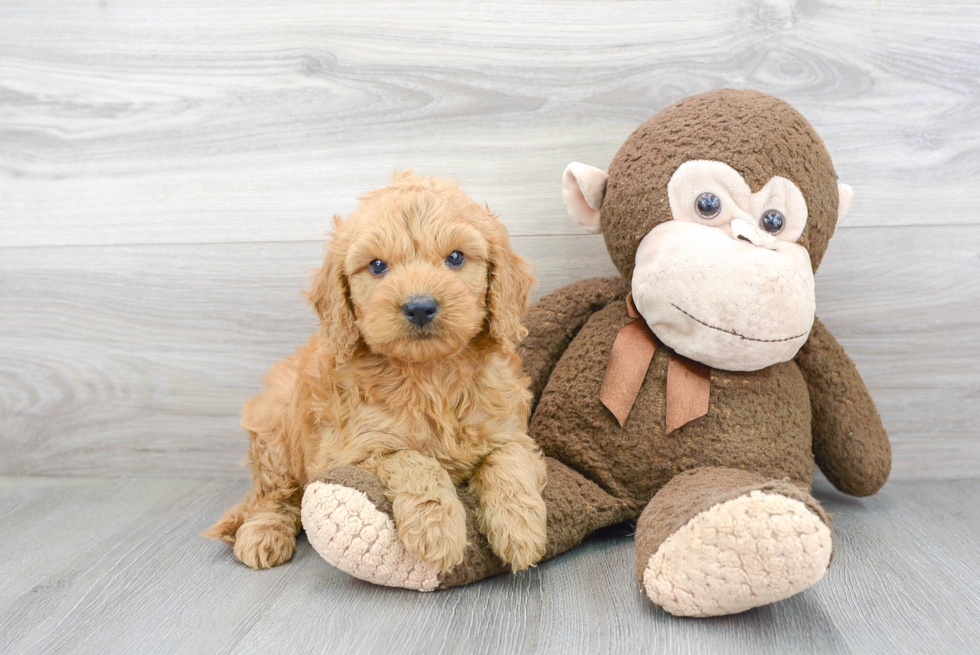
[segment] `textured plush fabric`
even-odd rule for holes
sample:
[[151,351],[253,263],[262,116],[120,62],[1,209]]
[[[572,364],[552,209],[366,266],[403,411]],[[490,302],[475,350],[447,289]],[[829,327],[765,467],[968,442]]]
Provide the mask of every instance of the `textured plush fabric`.
[[567,285],[560,290],[540,299],[531,306],[524,318],[524,323],[530,331],[518,348],[524,370],[531,378],[530,388],[533,396],[533,404],[537,403],[555,365],[562,356],[568,345],[591,315],[614,301],[624,301],[629,291],[629,286],[621,277],[587,279]]
[[[668,435],[665,431],[665,388],[669,347],[657,348],[630,415],[622,427],[599,400],[599,391],[617,332],[629,319],[614,280],[591,280],[564,287],[533,305],[526,319],[530,337],[520,352],[534,381],[536,402],[529,430],[548,456],[565,464],[629,507],[634,518],[649,504],[649,516],[637,528],[638,567],[641,571],[658,547],[709,510],[758,491],[775,508],[773,516],[796,516],[806,524],[780,548],[800,548],[818,532],[830,540],[829,517],[808,493],[815,457],[841,491],[861,495],[875,492],[887,478],[891,451],[872,401],[851,362],[818,320],[796,358],[748,373],[712,369],[709,412]],[[721,161],[733,167],[756,194],[776,175],[792,181],[807,202],[807,224],[797,242],[808,250],[811,266],[816,270],[836,226],[840,193],[829,154],[810,124],[787,104],[763,94],[725,90],[690,98],[659,113],[632,134],[613,161],[601,213],[602,230],[610,255],[629,285],[639,242],[656,226],[671,219],[666,183],[680,164],[693,159]],[[757,595],[771,599],[801,588],[779,579]],[[759,518],[773,533],[783,519]],[[814,571],[816,559],[798,559],[802,570]],[[702,484],[686,484],[703,474]],[[815,581],[804,574],[802,585]]]
[[[433,572],[431,579],[424,579],[428,590],[460,585],[507,571],[508,567],[492,553],[488,543],[478,529],[475,511],[477,506],[477,498],[465,489],[458,489],[458,495],[466,510],[467,518],[467,539],[469,546],[466,560],[452,571],[444,572]],[[367,498],[377,512],[386,517],[393,527],[392,503],[386,494],[383,484],[373,475],[356,467],[342,466],[333,468],[317,478],[314,483],[341,485],[357,492]],[[365,577],[364,568],[350,557],[338,562],[324,556],[328,562],[355,576],[380,584],[413,588],[417,582],[416,577],[393,576],[387,581],[379,581]],[[378,554],[402,562],[415,557],[404,558],[400,544],[387,541],[384,549]],[[326,511],[319,509],[315,521],[311,510],[311,526],[322,531],[321,523],[333,522],[322,518]],[[327,540],[310,534],[311,543],[316,537],[319,541],[315,546],[321,555],[331,549],[323,543]],[[355,495],[349,500],[357,504],[360,512],[360,502]],[[307,493],[304,497],[304,512],[307,511]],[[331,504],[330,511],[337,512]],[[376,578],[381,577],[368,570]]]
[[814,584],[822,578],[828,566],[832,550],[832,536],[829,527],[801,501],[780,494],[755,491],[715,504],[692,518],[664,541],[647,562],[641,580],[645,592],[654,603],[674,615],[699,617],[732,614],[787,598]]
[[666,539],[697,515],[716,505],[754,491],[774,493],[800,501],[830,527],[830,517],[804,487],[785,480],[768,480],[762,476],[742,470],[716,467],[706,467],[680,473],[659,491],[643,512],[637,523],[636,532],[636,557],[637,575],[641,583],[649,559]]
[[315,478],[311,482],[321,482],[344,486],[361,491],[378,510],[388,515],[392,514],[392,501],[387,497],[385,487],[378,478],[364,470],[351,466],[338,466],[332,468]]
[[[542,561],[552,558],[579,544],[584,537],[602,527],[623,521],[631,516],[631,511],[623,502],[606,494],[593,483],[556,461],[546,458],[548,483],[542,494],[548,508],[547,541],[546,553]],[[460,497],[467,512],[467,519],[469,547],[465,561],[453,571],[442,573],[440,589],[467,584],[506,571],[507,567],[493,554],[482,534],[477,530],[475,518],[476,498],[472,495],[460,489]]]
[[[631,413],[622,428],[598,397],[611,348],[619,329],[629,321],[624,302],[616,300],[594,314],[579,331],[552,372],[530,422],[530,433],[548,455],[568,465],[615,497],[624,500],[638,513],[661,487],[680,471],[706,466],[741,468],[775,480],[786,477],[808,486],[813,467],[810,430],[810,405],[805,382],[796,364],[789,362],[751,373],[712,370],[709,413],[665,435],[667,364],[671,350],[663,345],[657,349]],[[529,321],[528,328],[534,333],[536,326]],[[542,300],[557,305],[554,298]]]
[[637,308],[658,338],[676,352],[706,365],[726,370],[753,371],[792,359],[806,340],[814,318],[815,306],[815,286],[808,253],[800,244],[777,240],[771,249],[733,237],[738,223],[757,233],[757,228],[738,218],[731,223],[732,236],[722,229],[674,219],[658,226],[642,240],[637,252],[632,282],[633,298]]
[[[486,539],[478,530],[476,516],[477,498],[465,488],[458,489],[458,495],[466,511],[468,548],[464,562],[450,571],[430,572],[398,542],[391,514],[391,504],[379,479],[360,469],[345,466],[334,468],[319,476],[308,485],[303,504],[303,518],[309,538],[315,549],[332,565],[350,574],[373,583],[425,591],[462,585],[507,571],[508,567],[492,552]],[[579,544],[584,537],[602,527],[624,521],[634,514],[624,502],[606,494],[598,486],[556,461],[547,458],[548,485],[542,494],[548,508],[548,541],[544,560],[549,559]]]
[[635,254],[641,239],[657,225],[671,219],[667,190],[669,180],[679,165],[690,160],[712,160],[725,162],[741,174],[753,192],[758,192],[774,175],[793,180],[803,194],[809,210],[809,219],[799,243],[808,249],[815,273],[836,225],[839,195],[836,175],[829,155],[820,137],[806,119],[788,104],[764,93],[724,89],[690,97],[657,113],[629,136],[610,164],[608,185],[601,211],[601,226],[611,258],[624,277],[631,281]]
[[[753,193],[740,174],[727,164],[717,161],[694,160],[683,163],[674,173],[668,185],[668,197],[674,220],[712,225],[732,224],[736,220],[740,220],[750,231],[742,232],[747,239],[757,246],[770,248],[780,241],[791,243],[799,239],[806,224],[808,210],[802,194],[792,181],[778,176],[771,178],[759,192]],[[696,201],[701,193],[709,190],[719,195],[721,203],[717,214],[707,219],[696,210]],[[758,219],[765,211],[774,209],[780,211],[785,222],[777,235],[770,234],[759,228]],[[733,236],[738,236],[733,229]]]
[[421,560],[405,548],[399,540],[395,524],[389,514],[380,511],[365,494],[347,486],[316,481],[306,486],[301,511],[302,521],[311,545],[330,564],[355,577],[376,584],[422,591],[432,591],[439,585],[438,572],[429,570]]
[[867,496],[875,493],[883,486],[889,475],[891,466],[891,450],[889,440],[870,394],[853,363],[833,336],[820,321],[816,319],[809,339],[795,359],[807,382],[813,418],[813,451],[816,461],[829,480],[840,490],[853,496]]
[[439,589],[467,584],[481,579],[508,571],[509,567],[492,552],[488,542],[479,529],[476,514],[478,503],[476,496],[465,489],[458,489],[458,495],[466,511],[467,542],[468,548],[463,562],[450,571],[441,572],[439,578]]
[[589,534],[600,528],[630,519],[634,514],[627,503],[604,492],[598,485],[554,459],[547,458],[548,483],[542,494],[548,508],[548,542],[546,558],[551,558],[573,547]]

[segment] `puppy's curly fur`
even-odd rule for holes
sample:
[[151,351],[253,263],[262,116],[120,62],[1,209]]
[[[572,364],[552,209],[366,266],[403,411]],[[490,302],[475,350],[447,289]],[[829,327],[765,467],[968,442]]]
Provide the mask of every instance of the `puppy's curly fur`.
[[[491,212],[475,204],[453,182],[397,173],[391,186],[367,194],[346,221],[334,216],[335,231],[325,250],[325,262],[316,274],[308,298],[321,320],[319,330],[291,357],[276,364],[264,379],[269,387],[245,405],[242,424],[250,436],[248,455],[255,487],[204,534],[232,545],[237,559],[254,568],[268,568],[291,559],[300,525],[301,498],[307,481],[333,466],[356,465],[378,477],[388,490],[399,535],[406,548],[438,571],[448,570],[463,560],[466,543],[465,514],[455,486],[466,482],[480,499],[479,524],[495,552],[516,571],[525,569],[539,561],[545,549],[544,463],[540,451],[527,434],[530,394],[514,345],[527,333],[520,322],[533,280],[526,262],[511,250],[506,229]],[[411,322],[405,305],[420,298],[436,301],[437,310],[429,323]]]

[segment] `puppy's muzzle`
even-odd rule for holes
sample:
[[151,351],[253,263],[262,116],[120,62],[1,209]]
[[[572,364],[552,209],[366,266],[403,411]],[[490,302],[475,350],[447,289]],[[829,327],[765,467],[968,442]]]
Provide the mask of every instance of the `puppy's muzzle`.
[[439,311],[439,304],[433,297],[412,297],[409,301],[402,305],[402,311],[409,321],[420,328],[423,328],[431,322]]

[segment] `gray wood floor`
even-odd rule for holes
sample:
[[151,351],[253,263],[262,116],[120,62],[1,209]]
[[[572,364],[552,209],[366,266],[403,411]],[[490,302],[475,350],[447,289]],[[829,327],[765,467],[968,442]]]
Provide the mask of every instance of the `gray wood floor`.
[[731,617],[706,620],[679,620],[657,610],[643,597],[633,577],[633,542],[627,534],[596,536],[569,553],[521,576],[501,576],[467,587],[428,594],[371,586],[328,567],[302,537],[292,562],[268,571],[254,572],[235,561],[227,547],[198,536],[220,512],[246,490],[243,482],[189,479],[4,478],[0,480],[0,653],[163,653],[593,653],[963,653],[980,651],[980,510],[978,481],[912,481],[891,483],[877,496],[863,501],[847,498],[818,483],[816,494],[833,514],[838,537],[836,560],[819,585],[787,601]]

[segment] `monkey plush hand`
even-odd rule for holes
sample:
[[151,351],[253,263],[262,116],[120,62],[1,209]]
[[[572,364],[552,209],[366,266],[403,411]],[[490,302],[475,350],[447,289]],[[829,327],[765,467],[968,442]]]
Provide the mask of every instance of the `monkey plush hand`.
[[[704,616],[731,614],[786,598],[818,582],[830,563],[834,543],[829,517],[809,494],[814,460],[837,489],[857,497],[873,494],[884,484],[890,469],[890,447],[875,407],[856,369],[829,331],[816,319],[813,277],[835,228],[851,202],[851,188],[839,184],[829,154],[811,125],[788,104],[759,92],[724,90],[691,97],[654,115],[626,140],[606,172],[574,162],[564,174],[564,198],[571,215],[590,232],[603,234],[609,252],[622,277],[579,281],[540,299],[524,318],[529,333],[519,348],[535,399],[529,432],[547,454],[548,482],[542,494],[548,513],[547,559],[571,548],[594,530],[622,521],[636,520],[636,572],[642,589],[655,604],[675,615]],[[462,564],[451,571],[429,572],[432,588],[460,585],[506,570],[476,529],[477,503],[462,489],[472,546]],[[349,484],[371,497],[367,485]]]

